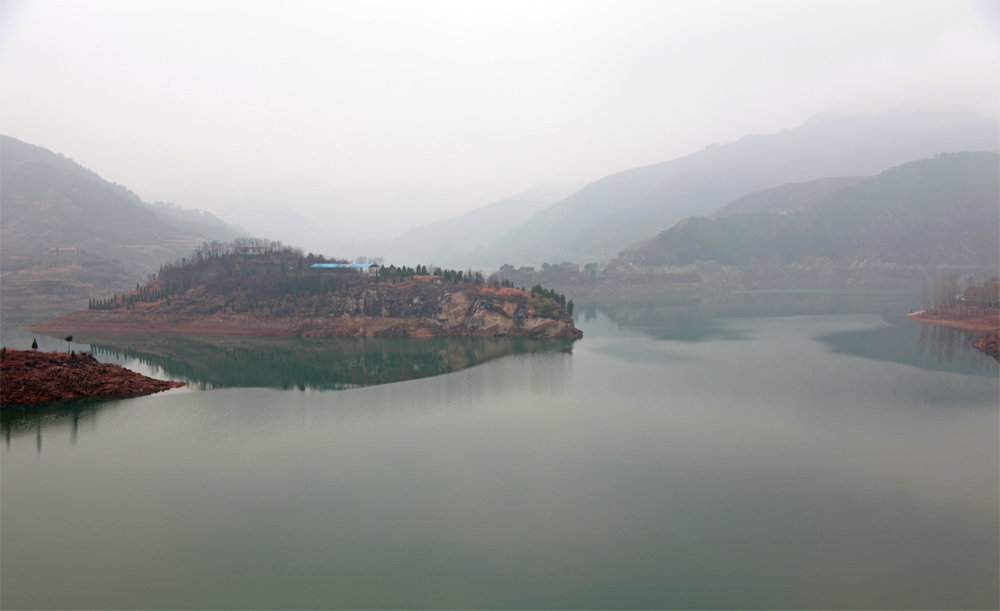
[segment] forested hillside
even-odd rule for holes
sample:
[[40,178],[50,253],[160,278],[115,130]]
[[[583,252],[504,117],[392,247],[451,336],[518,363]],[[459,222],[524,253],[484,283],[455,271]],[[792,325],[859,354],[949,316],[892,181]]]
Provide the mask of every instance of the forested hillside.
[[844,268],[857,268],[873,264],[907,268],[947,266],[988,271],[997,267],[1000,256],[1000,157],[995,153],[956,153],[908,163],[853,186],[838,189],[821,202],[804,210],[778,213],[760,212],[725,216],[714,220],[702,217],[690,218],[610,263],[605,273],[611,277],[622,277],[661,268],[681,269],[701,261],[748,270],[763,267],[813,266],[818,261]]
[[791,183],[745,195],[733,201],[711,214],[708,218],[719,218],[734,214],[743,214],[753,212],[788,212],[809,207],[825,200],[838,189],[860,183],[870,177],[833,177],[798,183]]

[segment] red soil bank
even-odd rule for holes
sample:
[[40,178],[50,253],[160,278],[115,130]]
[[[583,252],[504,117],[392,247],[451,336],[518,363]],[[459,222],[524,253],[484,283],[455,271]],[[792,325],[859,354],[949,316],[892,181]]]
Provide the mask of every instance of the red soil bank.
[[18,350],[6,349],[0,368],[0,404],[7,405],[47,401],[66,398],[148,394],[183,386],[181,382],[156,380],[113,364],[101,363],[92,356],[84,354],[50,353],[28,350]]
[[909,319],[920,322],[964,330],[985,332],[994,330],[1000,327],[1000,315],[995,313],[977,316],[959,316],[946,313],[939,313],[935,310],[908,315]]

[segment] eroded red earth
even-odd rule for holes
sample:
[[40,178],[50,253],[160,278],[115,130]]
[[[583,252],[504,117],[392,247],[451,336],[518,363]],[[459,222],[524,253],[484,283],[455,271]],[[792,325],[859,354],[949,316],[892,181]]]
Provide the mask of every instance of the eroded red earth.
[[33,350],[20,350],[6,349],[0,367],[0,404],[7,405],[38,402],[69,398],[148,394],[182,386],[182,382],[156,380],[114,364],[102,363],[89,354],[46,353]]

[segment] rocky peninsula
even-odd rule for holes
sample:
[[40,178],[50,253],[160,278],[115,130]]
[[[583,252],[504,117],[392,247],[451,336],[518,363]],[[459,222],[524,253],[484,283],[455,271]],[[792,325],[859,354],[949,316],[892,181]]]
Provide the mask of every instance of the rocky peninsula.
[[166,333],[317,337],[425,337],[450,336],[554,338],[580,338],[583,333],[575,327],[571,314],[572,304],[559,294],[536,285],[530,291],[449,270],[434,274],[411,268],[390,268],[375,275],[313,267],[314,258],[291,258],[287,252],[248,255],[225,255],[167,268],[144,286],[91,303],[90,309],[74,312],[31,327],[30,331],[54,335],[69,333]]
[[3,406],[84,397],[122,396],[148,394],[183,386],[183,382],[156,380],[113,364],[101,363],[89,354],[46,353],[35,350],[17,350],[4,348],[0,368],[0,402]]

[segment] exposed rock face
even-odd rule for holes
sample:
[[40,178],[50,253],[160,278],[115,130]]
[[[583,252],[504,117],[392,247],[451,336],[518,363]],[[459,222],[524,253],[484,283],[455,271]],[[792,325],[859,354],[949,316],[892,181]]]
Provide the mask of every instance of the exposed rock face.
[[493,336],[549,338],[578,338],[583,336],[565,309],[550,300],[533,298],[526,292],[511,288],[497,288],[484,285],[450,291],[447,286],[422,281],[398,285],[389,284],[369,285],[342,296],[318,296],[300,301],[294,310],[286,312],[233,312],[211,308],[195,297],[175,297],[172,303],[139,304],[135,309],[93,310],[78,311],[31,327],[32,331],[43,333],[101,332],[110,333],[155,333],[159,332],[318,337],[356,336],[401,337],[458,336]]
[[113,364],[100,363],[90,355],[77,355],[20,350],[6,350],[0,368],[0,404],[5,405],[29,403],[69,398],[146,394],[183,386],[181,382],[156,380]]
[[973,346],[1000,362],[1000,328],[994,331],[985,335],[973,343]]

